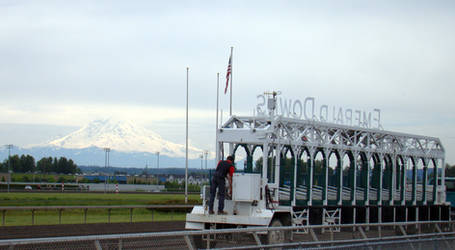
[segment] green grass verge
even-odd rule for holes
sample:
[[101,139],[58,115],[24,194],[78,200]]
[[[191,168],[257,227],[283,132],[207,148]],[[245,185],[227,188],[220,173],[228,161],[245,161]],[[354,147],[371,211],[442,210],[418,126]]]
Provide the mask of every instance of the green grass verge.
[[[130,222],[130,209],[112,209],[111,214],[109,218],[107,209],[89,209],[87,212],[86,222],[84,222],[84,211],[81,209],[70,209],[62,211],[61,222],[59,219],[59,214],[57,210],[39,210],[35,211],[34,222],[32,222],[32,211],[7,211],[5,217],[5,226],[43,225],[66,224],[97,223],[103,223]],[[147,209],[138,208],[133,210],[132,222],[145,222],[168,221],[181,221],[185,220],[186,213],[182,212],[149,210]]]
[[[0,193],[0,206],[75,206],[79,205],[84,206],[111,205],[157,205],[184,204],[184,194],[110,194],[88,193]],[[84,223],[84,211],[81,209],[70,209],[63,210],[60,223],[58,210],[35,210],[34,223],[32,221],[32,211],[6,211],[4,225],[7,226],[32,225],[70,224]],[[132,222],[163,221],[180,221],[185,220],[185,212],[179,211],[172,211],[154,210],[138,208],[133,210]],[[107,209],[88,209],[86,223],[97,223],[116,222],[130,222],[130,209],[112,209],[111,214],[109,218]],[[200,200],[199,195],[193,194],[188,196],[189,204],[199,204]]]
[[[0,206],[59,206],[82,205],[86,206],[95,205],[133,205],[178,204],[184,204],[184,194],[155,194],[121,194],[109,193],[105,194],[99,193],[25,193],[0,193]],[[188,196],[189,204],[197,204],[201,202],[199,194],[192,194]]]

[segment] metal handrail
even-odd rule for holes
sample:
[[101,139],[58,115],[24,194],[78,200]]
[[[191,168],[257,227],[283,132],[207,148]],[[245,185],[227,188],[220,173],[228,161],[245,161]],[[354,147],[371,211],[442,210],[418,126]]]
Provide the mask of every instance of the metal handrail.
[[[182,231],[162,232],[139,233],[125,234],[96,235],[76,236],[55,237],[45,238],[20,239],[0,240],[0,246],[21,245],[44,243],[70,242],[81,241],[114,240],[151,237],[155,238],[164,237],[184,237],[200,235],[210,235],[236,233],[264,233],[270,231],[295,231],[305,229],[337,228],[338,227],[348,228],[373,227],[413,226],[432,224],[455,224],[455,221],[423,221],[419,222],[407,222],[385,223],[373,223],[351,224],[329,225],[290,226],[282,227],[256,227],[228,229],[193,230]],[[455,232],[441,232],[439,233],[433,233],[417,234],[397,236],[385,236],[376,238],[372,238],[345,240],[337,240],[319,241],[292,243],[288,243],[286,244],[312,245],[323,244],[350,243],[370,241],[383,240],[408,239],[422,237],[445,236],[455,236]]]
[[[455,233],[450,234],[440,233],[436,233],[434,234],[425,234],[426,236],[419,235],[390,237],[372,238],[363,239],[341,240],[315,241],[305,242],[301,242],[285,243],[265,245],[261,245],[260,248],[272,248],[272,249],[284,247],[304,247],[317,246],[317,249],[329,249],[352,248],[358,248],[360,245],[366,248],[374,246],[378,246],[386,244],[409,244],[429,241],[442,240],[455,240],[455,237],[448,238],[443,236],[447,235],[455,235]],[[213,248],[217,250],[246,249],[256,249],[259,247],[256,245],[248,245],[244,246],[238,246],[223,248]],[[442,236],[438,238],[432,238],[432,236]],[[423,237],[425,238],[418,238]]]

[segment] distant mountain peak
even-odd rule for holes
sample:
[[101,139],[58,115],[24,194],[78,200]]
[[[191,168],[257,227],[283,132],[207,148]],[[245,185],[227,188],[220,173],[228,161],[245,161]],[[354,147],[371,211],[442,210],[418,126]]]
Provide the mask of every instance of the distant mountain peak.
[[[46,146],[53,146],[72,149],[79,149],[93,147],[104,148],[108,147],[114,150],[126,152],[147,152],[152,153],[159,152],[164,155],[172,157],[185,157],[185,146],[165,140],[156,133],[138,125],[131,121],[126,121],[109,118],[110,119],[101,119],[95,120],[84,126],[80,129],[58,139],[50,141]],[[189,158],[196,158],[204,151],[193,147],[189,147]]]

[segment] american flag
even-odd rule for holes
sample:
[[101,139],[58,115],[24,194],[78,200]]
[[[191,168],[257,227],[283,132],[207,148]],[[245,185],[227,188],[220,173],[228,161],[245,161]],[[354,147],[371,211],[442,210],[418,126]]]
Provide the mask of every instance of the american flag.
[[227,69],[226,80],[226,85],[224,93],[226,94],[227,92],[228,87],[229,83],[230,76],[232,72],[232,52],[231,55],[230,55]]

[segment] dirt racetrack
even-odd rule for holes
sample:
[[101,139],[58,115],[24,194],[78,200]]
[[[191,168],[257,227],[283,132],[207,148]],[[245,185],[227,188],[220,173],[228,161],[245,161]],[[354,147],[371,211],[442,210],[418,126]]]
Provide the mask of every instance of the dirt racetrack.
[[0,239],[38,238],[47,237],[74,236],[110,234],[133,233],[158,232],[184,230],[185,221],[167,221],[165,222],[149,222],[127,223],[107,223],[85,224],[74,224],[52,225],[19,226],[0,226]]

